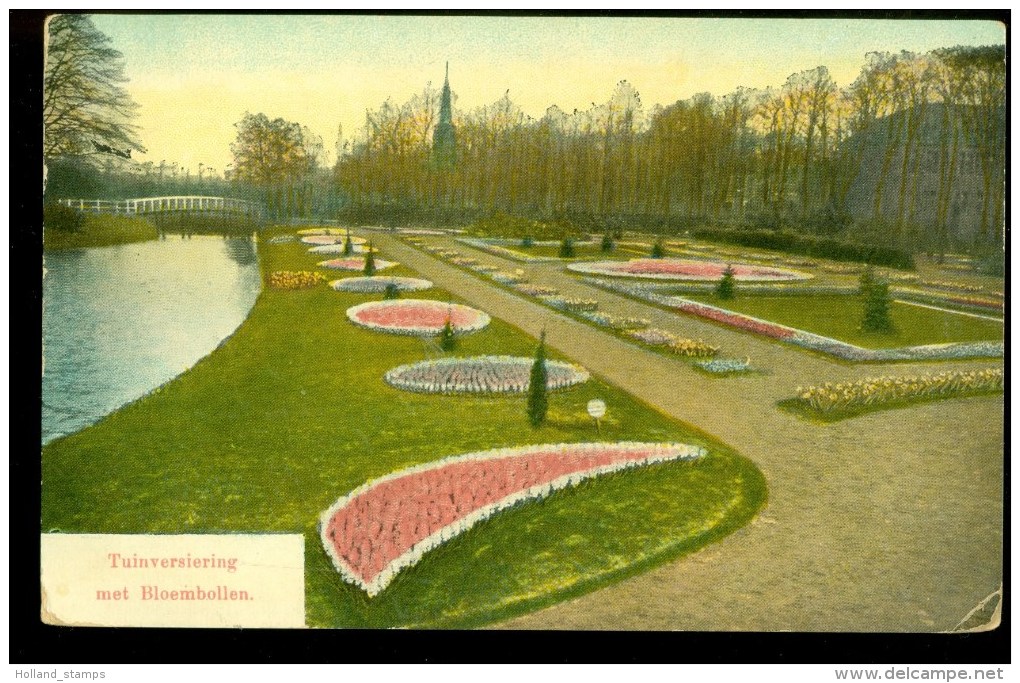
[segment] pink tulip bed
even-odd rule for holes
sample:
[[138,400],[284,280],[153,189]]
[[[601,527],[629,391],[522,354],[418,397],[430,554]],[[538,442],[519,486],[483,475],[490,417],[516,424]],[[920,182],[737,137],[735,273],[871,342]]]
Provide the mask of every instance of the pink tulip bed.
[[[443,358],[399,366],[385,373],[384,379],[388,384],[400,389],[421,393],[464,394],[492,394],[525,393],[530,385],[530,374],[535,359],[527,357],[499,356],[481,356],[462,358]],[[586,381],[591,377],[584,368],[566,362],[547,360],[545,364],[547,375],[546,387],[551,390],[569,387]]]
[[[720,280],[727,266],[725,262],[667,258],[659,259],[648,258],[625,261],[602,261],[573,263],[566,266],[569,270],[592,275],[677,280]],[[776,282],[810,279],[811,275],[791,270],[745,264],[731,264],[736,281],[749,282],[759,281]]]
[[337,291],[364,293],[383,293],[391,285],[399,291],[420,291],[429,289],[434,285],[431,281],[419,278],[386,276],[371,276],[367,277],[350,277],[330,282],[330,286]]
[[457,456],[399,471],[367,483],[339,499],[320,516],[319,532],[324,548],[342,577],[374,597],[384,590],[401,571],[419,562],[423,556],[497,513],[529,500],[541,499],[559,490],[603,474],[662,462],[699,459],[707,454],[704,448],[678,443],[641,443],[626,442],[540,445],[480,452]]
[[[314,234],[301,237],[301,242],[314,245],[321,245],[344,244],[348,238],[345,234]],[[351,236],[351,240],[352,244],[364,244],[368,241],[363,238]]]
[[438,336],[449,320],[455,334],[465,334],[479,330],[487,326],[491,319],[485,312],[463,305],[433,300],[399,299],[368,302],[347,309],[347,316],[354,323],[362,327],[394,334],[417,336]]
[[[347,258],[333,259],[320,262],[317,265],[321,267],[337,270],[352,271],[360,272],[364,270],[365,264],[365,258]],[[374,264],[376,270],[382,270],[394,267],[398,265],[397,263],[380,259],[375,259]]]

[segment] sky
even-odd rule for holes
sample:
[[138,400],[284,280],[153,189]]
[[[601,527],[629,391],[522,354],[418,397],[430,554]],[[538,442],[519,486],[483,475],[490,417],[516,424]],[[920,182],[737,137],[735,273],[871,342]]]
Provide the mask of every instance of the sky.
[[339,125],[349,140],[364,123],[366,109],[376,109],[388,98],[400,105],[430,82],[441,87],[447,60],[457,108],[467,110],[492,103],[507,93],[528,115],[538,118],[553,104],[568,112],[608,100],[617,82],[626,79],[639,91],[644,106],[667,105],[703,91],[723,95],[741,86],[758,88],[781,85],[790,74],[824,65],[840,87],[853,81],[870,51],[926,51],[945,46],[1004,44],[1005,26],[991,21],[916,20],[525,17],[187,15],[94,15],[93,22],[123,54],[127,89],[140,107],[137,122],[147,154],[133,154],[142,161],[177,162],[196,173],[200,163],[221,173],[232,162],[229,146],[236,134],[234,125],[248,111],[301,123],[320,136],[332,155]]

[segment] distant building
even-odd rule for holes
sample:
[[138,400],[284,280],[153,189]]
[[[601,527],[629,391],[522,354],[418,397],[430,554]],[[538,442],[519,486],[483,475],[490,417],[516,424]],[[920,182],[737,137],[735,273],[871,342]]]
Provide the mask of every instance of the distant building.
[[456,143],[455,130],[452,119],[452,113],[451,92],[449,84],[449,69],[447,61],[445,79],[442,91],[438,124],[434,130],[432,154],[434,164],[439,167],[448,168],[454,165],[456,157]]
[[[846,198],[846,209],[855,221],[869,221],[875,218],[875,203],[885,167],[878,217],[893,224],[902,216],[905,224],[919,229],[922,234],[939,229],[939,210],[944,211],[946,235],[950,243],[966,246],[982,239],[982,214],[985,203],[985,187],[980,154],[974,139],[958,126],[955,145],[951,126],[946,133],[945,120],[959,121],[958,112],[947,111],[941,102],[927,105],[909,149],[904,185],[904,156],[907,151],[906,136],[907,112],[900,112],[876,121],[867,133],[846,143],[862,145],[859,170]],[[990,206],[986,239],[994,239],[1002,234],[1001,224],[996,232],[994,207]],[[1000,168],[992,182],[990,204],[1004,195],[996,192],[995,183],[1003,184],[1004,168]]]

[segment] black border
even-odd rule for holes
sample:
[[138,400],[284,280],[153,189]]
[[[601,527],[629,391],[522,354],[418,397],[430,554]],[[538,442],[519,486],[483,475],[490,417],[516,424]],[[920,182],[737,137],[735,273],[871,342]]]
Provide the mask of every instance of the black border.
[[[11,384],[19,394],[11,403],[10,510],[10,662],[21,664],[82,663],[349,663],[382,662],[446,663],[483,662],[587,663],[862,663],[1001,664],[1010,662],[1011,601],[1010,596],[1009,518],[1004,519],[1004,592],[1002,625],[995,631],[972,634],[926,634],[633,632],[222,630],[51,627],[39,620],[39,537],[41,464],[37,456],[40,433],[40,392],[38,354],[41,347],[41,132],[41,85],[44,17],[59,10],[10,11],[10,219],[11,298]],[[354,14],[467,14],[492,16],[707,17],[760,18],[935,19],[979,19],[1000,21],[1006,25],[1008,55],[1010,10],[776,10],[713,10],[708,12],[556,11],[434,12],[436,11],[350,11]],[[1005,509],[1009,510],[1009,460],[1007,456]]]

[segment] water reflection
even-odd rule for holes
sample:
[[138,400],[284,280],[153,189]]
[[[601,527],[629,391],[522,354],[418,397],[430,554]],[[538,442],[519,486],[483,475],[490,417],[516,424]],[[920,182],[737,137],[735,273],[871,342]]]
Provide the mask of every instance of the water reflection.
[[78,430],[176,376],[210,352],[245,319],[261,287],[254,245],[250,238],[232,238],[166,235],[161,240],[120,246],[47,253],[45,263],[43,321],[44,367],[42,382],[42,443]]

